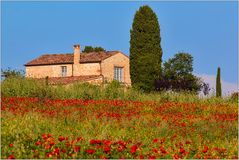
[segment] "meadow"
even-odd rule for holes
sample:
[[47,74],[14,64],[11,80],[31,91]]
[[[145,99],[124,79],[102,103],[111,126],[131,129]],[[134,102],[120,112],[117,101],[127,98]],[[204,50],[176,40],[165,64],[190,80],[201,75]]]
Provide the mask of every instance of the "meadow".
[[194,159],[238,159],[238,108],[237,99],[229,97],[221,98],[210,97],[206,98],[202,98],[190,93],[174,93],[170,92],[150,93],[145,93],[131,89],[126,90],[117,83],[113,82],[104,88],[88,84],[83,84],[77,83],[70,86],[50,86],[43,83],[30,80],[15,78],[9,78],[1,83],[1,158],[52,158],[56,159],[73,158],[90,158],[105,159],[109,158],[126,159],[177,159],[181,158]]

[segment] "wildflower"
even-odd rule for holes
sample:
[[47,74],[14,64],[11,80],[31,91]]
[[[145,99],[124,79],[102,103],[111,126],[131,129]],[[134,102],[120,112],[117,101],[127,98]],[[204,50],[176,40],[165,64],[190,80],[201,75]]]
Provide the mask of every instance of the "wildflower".
[[158,153],[158,150],[154,148],[153,147],[152,152],[157,153]]
[[65,141],[65,137],[64,137],[60,135],[58,138],[58,139],[61,143],[64,139]]
[[42,143],[39,141],[38,141],[34,144],[37,146],[38,146]]
[[160,146],[160,151],[163,153],[167,153],[163,146]]
[[95,152],[95,150],[93,149],[89,149],[85,151],[89,154],[94,154]]
[[10,142],[9,147],[13,147],[13,144],[11,143]]
[[65,149],[61,149],[61,152],[66,153],[66,150]]
[[110,148],[111,147],[108,146],[104,147],[104,151],[105,153],[109,153],[110,152]]
[[191,142],[187,140],[186,139],[186,144],[191,144]]
[[50,158],[54,155],[50,152],[45,154],[47,155],[45,156],[48,158]]
[[180,146],[180,151],[178,151],[182,154],[185,153],[185,149],[181,147]]
[[55,155],[59,155],[60,150],[58,148],[54,148],[54,151],[53,151]]
[[119,145],[117,149],[118,151],[119,152],[123,152],[121,151],[125,148],[121,145],[120,146]]
[[104,140],[103,143],[104,145],[109,146],[111,145],[111,141],[107,140]]
[[9,154],[8,159],[15,159],[14,155],[10,155]]
[[148,159],[156,159],[156,156],[153,156],[149,155]]
[[105,156],[100,156],[100,159],[107,159],[107,157]]
[[158,139],[156,138],[152,141],[155,143],[159,142],[158,141]]
[[101,144],[101,141],[99,140],[90,140],[90,144]]
[[136,151],[138,147],[135,145],[134,144],[131,148],[131,152],[133,155]]
[[50,144],[50,146],[53,146],[55,144],[54,141],[51,141]]
[[74,146],[73,148],[74,152],[79,152],[80,148],[80,146]]
[[203,147],[205,148],[201,151],[204,153],[206,153],[208,151],[208,147],[206,146]]
[[144,159],[144,156],[140,155],[139,157],[140,159]]
[[179,159],[179,155],[177,154],[176,154],[172,157],[175,159]]

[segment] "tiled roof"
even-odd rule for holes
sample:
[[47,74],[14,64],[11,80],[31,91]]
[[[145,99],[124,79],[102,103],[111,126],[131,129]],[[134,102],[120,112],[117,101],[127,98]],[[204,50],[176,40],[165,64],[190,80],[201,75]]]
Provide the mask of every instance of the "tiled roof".
[[[89,75],[85,76],[78,76],[62,77],[49,77],[48,79],[48,83],[51,84],[68,84],[73,83],[79,81],[88,81],[100,78],[102,76],[98,75]],[[42,81],[46,79],[45,78],[41,78],[38,80]]]
[[[74,58],[73,53],[67,53],[65,54],[46,54],[39,57],[25,64],[25,66],[46,65],[57,64],[73,64],[73,62]],[[118,53],[118,51],[109,51],[105,52],[95,52],[85,53],[81,53],[80,58],[80,63],[81,63],[100,62],[105,59],[114,55]]]

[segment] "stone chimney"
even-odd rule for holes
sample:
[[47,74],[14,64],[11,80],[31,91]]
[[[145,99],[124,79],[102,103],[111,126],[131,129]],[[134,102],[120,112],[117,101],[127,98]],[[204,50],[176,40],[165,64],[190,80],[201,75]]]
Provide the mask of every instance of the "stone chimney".
[[77,44],[75,45],[74,46],[74,64],[78,64],[80,60],[80,46],[81,45]]
[[80,74],[79,70],[80,72],[80,46],[81,45],[77,44],[75,45],[74,46],[74,54],[73,52],[74,58],[74,62],[72,70],[73,68],[73,76],[79,76]]

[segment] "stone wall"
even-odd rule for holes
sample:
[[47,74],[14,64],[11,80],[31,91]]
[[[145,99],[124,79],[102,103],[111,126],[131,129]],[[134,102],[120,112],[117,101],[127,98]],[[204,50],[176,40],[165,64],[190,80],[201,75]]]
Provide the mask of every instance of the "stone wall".
[[86,75],[100,75],[100,63],[81,63],[80,66],[80,70],[79,68],[80,74],[81,76]]
[[104,79],[106,79],[108,81],[112,81],[114,78],[114,67],[122,67],[123,69],[123,81],[125,84],[130,86],[131,84],[130,73],[129,62],[129,58],[125,55],[124,54],[119,52],[119,53],[102,61],[101,65],[102,71],[103,76],[104,74]]
[[41,78],[45,78],[46,76],[53,77],[61,77],[61,66],[66,66],[67,68],[67,76],[72,76],[72,64],[64,64],[60,65],[49,65],[33,66],[26,66],[26,77]]

